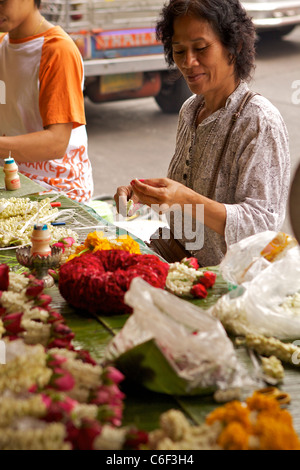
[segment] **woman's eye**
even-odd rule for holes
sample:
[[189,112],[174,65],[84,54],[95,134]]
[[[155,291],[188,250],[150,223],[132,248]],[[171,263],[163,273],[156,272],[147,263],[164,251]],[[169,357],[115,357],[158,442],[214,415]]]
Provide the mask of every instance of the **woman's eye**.
[[210,46],[204,46],[206,47],[197,48],[196,51],[199,52],[203,52]]
[[177,50],[173,50],[173,53],[177,55],[185,53],[184,52],[183,50],[181,51],[182,50],[175,51]]

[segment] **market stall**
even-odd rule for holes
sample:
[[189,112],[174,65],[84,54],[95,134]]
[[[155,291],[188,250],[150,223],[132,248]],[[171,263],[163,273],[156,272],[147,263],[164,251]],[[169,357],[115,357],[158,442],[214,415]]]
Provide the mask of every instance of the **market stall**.
[[[170,366],[163,353],[153,342],[148,344],[151,349],[146,351],[142,346],[130,359],[120,353],[121,360],[110,363],[108,359],[111,346],[122,330],[126,339],[126,328],[130,328],[127,321],[133,317],[132,311],[139,310],[132,299],[133,294],[127,298],[129,307],[124,313],[115,306],[116,312],[102,308],[103,314],[96,308],[92,308],[96,301],[96,297],[89,303],[89,298],[86,294],[90,288],[87,285],[84,297],[87,307],[81,306],[76,308],[72,307],[80,297],[79,287],[84,289],[81,279],[72,278],[67,291],[72,295],[63,295],[62,281],[56,281],[53,286],[42,290],[36,285],[26,284],[26,289],[32,288],[33,292],[38,292],[37,298],[41,295],[51,296],[51,304],[48,297],[48,305],[63,318],[63,325],[68,329],[60,336],[55,336],[56,340],[69,338],[65,345],[72,343],[74,351],[88,351],[91,367],[101,363],[102,370],[102,386],[106,384],[103,374],[107,367],[121,368],[123,375],[123,379],[116,378],[113,384],[119,387],[119,392],[114,397],[117,401],[118,410],[122,410],[119,415],[114,415],[115,421],[104,418],[98,422],[102,424],[109,424],[121,429],[130,429],[134,436],[135,444],[129,444],[130,439],[127,434],[127,445],[131,448],[138,448],[137,443],[145,445],[147,435],[160,427],[162,414],[174,409],[181,413],[177,416],[185,417],[188,421],[184,422],[183,427],[188,425],[193,427],[202,426],[209,414],[213,424],[215,419],[212,412],[222,406],[222,402],[231,400],[217,400],[214,389],[205,391],[201,382],[202,391],[190,389],[185,389],[185,393],[177,393],[182,384]],[[43,188],[21,175],[21,188],[10,192],[0,189],[0,199],[19,198],[27,198],[31,201],[39,201],[40,218],[42,214],[41,208],[45,199],[50,198],[52,202],[58,203],[51,206],[58,206],[54,226],[62,228],[66,232],[61,232],[61,238],[71,238],[73,232],[79,236],[76,241],[77,255],[82,249],[82,244],[89,240],[89,244],[84,245],[86,251],[91,250],[92,241],[87,237],[96,232],[102,232],[102,242],[113,239],[118,239],[119,247],[119,255],[122,250],[121,243],[135,243],[139,250],[139,255],[154,255],[142,241],[130,236],[128,241],[125,231],[116,227],[103,219],[92,209],[74,202],[63,195],[55,196],[47,194],[42,194]],[[215,348],[216,362],[219,366],[220,356],[226,355],[228,346],[228,357],[235,360],[235,355],[243,371],[247,372],[241,383],[248,386],[251,394],[255,389],[255,383],[265,386],[272,384],[271,376],[265,383],[262,379],[262,369],[256,362],[258,357],[253,355],[253,350],[258,349],[255,345],[256,338],[251,342],[251,331],[241,334],[243,340],[237,341],[235,335],[223,336],[223,331],[219,330],[220,337],[216,336],[216,340],[224,341],[224,347],[222,351],[218,351],[218,344],[211,342],[210,349]],[[238,292],[222,277],[219,267],[208,268],[200,272],[203,278],[205,272],[209,272],[213,279],[212,283],[206,285],[207,290],[205,295],[192,296],[184,300],[170,292],[167,293],[175,299],[173,311],[183,309],[183,305],[198,309],[201,313],[208,310],[221,299],[231,292]],[[295,431],[300,435],[300,409],[298,352],[296,343],[294,351],[294,363],[284,364],[284,377],[282,381],[275,379],[276,390],[281,390],[288,399],[283,403],[287,411],[291,414]],[[1,264],[7,264],[16,276],[23,276],[19,273],[21,268],[16,259],[16,247],[2,247],[0,254]],[[157,307],[160,302],[172,303],[169,297],[165,299],[156,298],[151,289],[147,287],[146,298],[153,296],[153,303]],[[0,368],[0,389],[2,384],[1,394],[8,392],[3,384],[5,379],[5,369],[8,365],[2,364]],[[162,380],[156,381],[152,374],[161,379],[160,374],[163,367],[164,380],[170,380],[170,388],[163,394]],[[98,445],[105,449],[115,449],[104,440]],[[207,334],[200,337],[196,346],[210,339]],[[91,257],[88,262],[88,269],[93,270],[95,260]],[[57,342],[51,343],[47,336],[46,345],[57,348]],[[137,291],[143,296],[144,285],[137,285]],[[210,325],[209,321],[217,321],[215,318],[207,321],[207,328],[214,328],[217,323]],[[196,341],[196,337],[202,326],[197,326],[193,333]],[[90,443],[80,441],[82,448],[89,448]],[[159,319],[163,321],[164,305],[157,314],[163,316]],[[124,266],[128,264],[126,256],[120,261]],[[4,186],[2,174],[0,172],[0,187]],[[17,332],[6,323],[7,331]],[[155,266],[154,257],[151,262],[151,273]],[[297,446],[290,439],[286,445]],[[117,339],[114,351],[121,346]],[[152,289],[161,286],[152,282]],[[254,379],[251,384],[247,383],[246,378]],[[133,262],[134,250],[132,250],[130,262]],[[177,299],[186,303],[177,305]],[[76,260],[71,271],[75,272]],[[160,273],[161,277],[163,270],[159,264]],[[146,321],[151,322],[151,313]],[[71,275],[64,270],[64,276]],[[190,319],[195,314],[192,310]],[[139,276],[133,274],[132,279]],[[224,367],[224,359],[220,367]],[[233,392],[232,398],[237,398]],[[72,396],[73,401],[78,397]],[[144,302],[140,300],[139,306]],[[125,438],[122,434],[123,444]],[[54,421],[59,423],[59,418]],[[176,441],[173,448],[176,449]],[[89,291],[92,297],[93,292]],[[10,345],[15,341],[10,341]]]

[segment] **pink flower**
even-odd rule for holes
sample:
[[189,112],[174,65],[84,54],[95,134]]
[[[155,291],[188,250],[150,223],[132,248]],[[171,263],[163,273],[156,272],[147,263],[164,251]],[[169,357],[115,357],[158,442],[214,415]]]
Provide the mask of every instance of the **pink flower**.
[[190,268],[193,268],[197,270],[199,267],[199,263],[197,259],[198,258],[192,257],[188,258],[185,258],[180,262],[186,265]]
[[200,284],[195,284],[191,289],[191,294],[196,298],[206,298],[208,294],[206,289],[204,285]]
[[9,335],[11,334],[16,335],[20,333],[25,331],[21,326],[22,316],[23,318],[23,312],[19,312],[21,313],[16,313],[8,314],[3,318],[2,319],[4,327],[6,331]]
[[60,321],[60,322],[64,320],[63,316],[59,313],[51,309],[48,309],[49,315],[47,322],[49,324],[54,323]]
[[65,251],[65,246],[62,241],[58,242],[57,242],[52,245],[52,246],[57,247],[62,249],[62,253],[66,252]]
[[43,308],[45,308],[50,304],[52,300],[51,296],[45,294],[41,294],[36,297],[35,298],[35,304]]
[[71,246],[75,243],[75,240],[71,237],[67,237],[65,238],[60,240],[52,245],[52,246],[56,246],[61,248],[63,253],[65,252],[65,249]]
[[117,369],[113,367],[110,366],[106,368],[106,369],[104,372],[104,380],[107,379],[112,382],[116,384],[118,384],[124,380],[124,375]]
[[48,408],[49,408],[52,402],[51,398],[47,395],[43,394],[41,394],[41,397],[43,402],[47,409]]
[[139,430],[131,428],[133,429],[129,429],[128,433],[127,433],[125,442],[124,447],[127,450],[139,450],[140,445],[143,444],[147,444],[149,438],[148,433],[142,430]]
[[80,428],[78,428],[71,422],[68,423],[66,427],[67,429],[67,440],[71,442],[74,450],[94,450],[93,445],[96,437],[100,435],[102,430],[102,427],[98,421],[85,419],[82,424]]
[[82,362],[87,363],[94,365],[97,365],[97,363],[91,356],[88,350],[81,350],[76,350],[77,355],[77,359],[81,360]]
[[57,367],[58,368],[54,368],[52,376],[49,384],[49,388],[52,388],[61,391],[67,391],[72,390],[75,385],[75,381],[72,375],[67,371]]
[[50,422],[55,422],[64,421],[69,418],[70,414],[78,403],[78,402],[66,396],[62,399],[58,396],[58,398],[52,398],[45,394],[42,394],[42,399],[47,409],[47,413],[43,420]]
[[59,279],[59,275],[58,270],[53,269],[49,269],[48,272],[48,274],[50,274],[54,280],[54,281],[58,281]]
[[60,366],[64,363],[67,362],[67,358],[57,355],[49,355],[47,360],[47,364],[49,367],[54,368]]
[[42,280],[34,279],[33,281],[32,279],[26,290],[26,295],[30,297],[36,297],[43,291],[44,285],[43,281]]
[[56,322],[52,324],[52,334],[51,336],[58,339],[62,339],[69,342],[75,337],[75,335],[69,327],[65,324],[61,322]]
[[202,284],[206,289],[211,288],[215,283],[217,275],[215,273],[208,271],[207,270],[199,280],[198,282]]
[[64,348],[69,350],[73,348],[72,347],[70,343],[70,340],[68,339],[55,338],[51,340],[50,340],[48,344],[47,343],[47,348],[51,349],[52,348]]
[[0,267],[0,291],[6,291],[8,290],[9,282],[9,266],[5,264],[1,264]]

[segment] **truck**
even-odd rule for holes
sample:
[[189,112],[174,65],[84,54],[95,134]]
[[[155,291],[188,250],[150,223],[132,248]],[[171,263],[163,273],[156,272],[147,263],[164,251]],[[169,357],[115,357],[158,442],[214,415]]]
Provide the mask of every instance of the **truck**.
[[[169,67],[165,60],[162,44],[156,38],[155,27],[165,0],[42,0],[41,12],[49,21],[62,27],[72,38],[80,50],[83,59],[85,76],[84,95],[95,103],[149,97],[153,97],[163,113],[178,113],[183,103],[191,94],[183,78],[175,67]],[[252,17],[258,33],[282,35],[288,34],[296,26],[300,24],[300,0],[274,0],[270,1],[252,0],[252,2],[243,2],[246,9]]]

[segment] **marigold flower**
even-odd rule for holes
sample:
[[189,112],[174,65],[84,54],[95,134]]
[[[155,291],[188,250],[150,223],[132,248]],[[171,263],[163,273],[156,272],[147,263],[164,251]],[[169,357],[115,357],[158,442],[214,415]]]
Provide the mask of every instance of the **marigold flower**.
[[115,239],[111,239],[105,238],[103,232],[99,232],[95,231],[88,234],[84,244],[76,248],[75,253],[68,258],[67,262],[87,252],[95,252],[101,250],[119,250],[126,251],[133,254],[140,254],[140,248],[138,242],[128,235],[122,235]]
[[254,410],[260,412],[265,410],[272,413],[276,413],[276,412],[280,411],[280,406],[278,402],[272,398],[264,395],[264,394],[258,392],[254,392],[252,396],[252,397],[247,398],[246,403],[250,410]]
[[206,419],[206,424],[211,424],[215,422],[215,421],[219,421],[226,425],[234,421],[238,422],[243,425],[245,429],[251,429],[250,416],[250,410],[242,403],[238,401],[233,401],[228,403],[224,406],[218,408],[208,415]]
[[259,437],[260,443],[260,450],[300,450],[300,441],[292,425],[282,421],[280,416],[274,417],[267,413],[262,413],[257,416],[257,421],[254,427],[254,434]]
[[248,445],[249,437],[248,433],[241,423],[237,422],[230,422],[226,427],[221,433],[218,439],[218,444],[225,450],[247,450],[249,449]]

